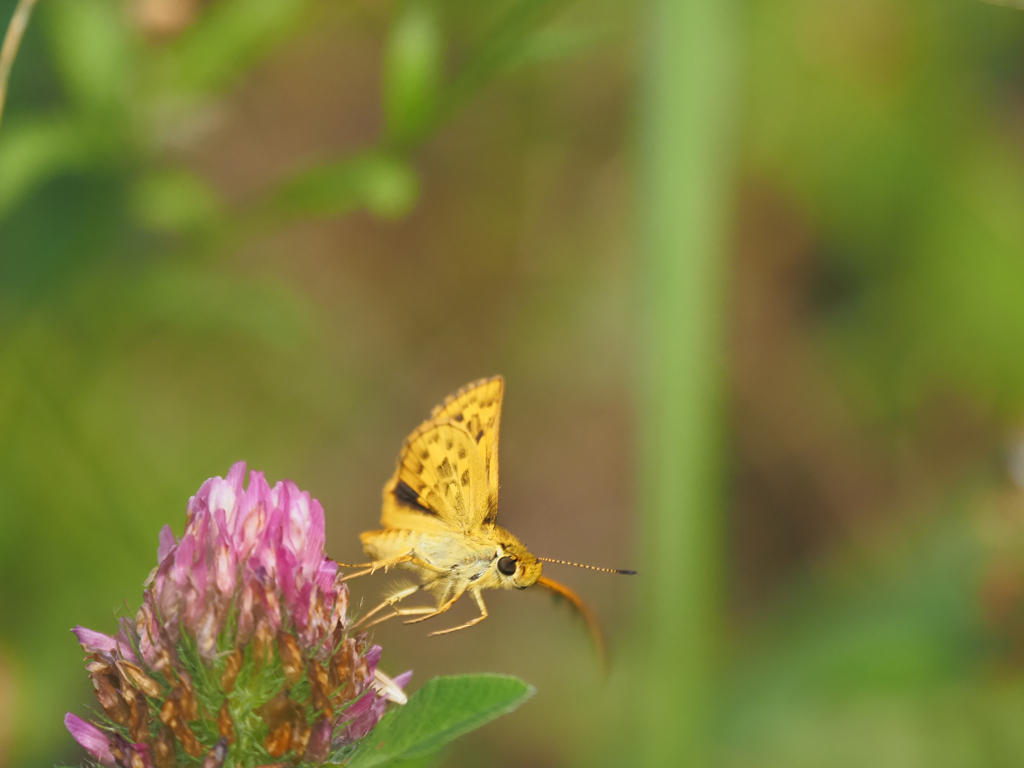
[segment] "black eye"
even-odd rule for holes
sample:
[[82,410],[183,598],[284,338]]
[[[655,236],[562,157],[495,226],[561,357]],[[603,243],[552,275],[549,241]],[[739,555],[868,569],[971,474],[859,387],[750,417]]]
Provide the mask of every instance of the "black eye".
[[516,559],[507,556],[499,558],[497,565],[498,570],[503,574],[509,576],[513,575],[516,571]]

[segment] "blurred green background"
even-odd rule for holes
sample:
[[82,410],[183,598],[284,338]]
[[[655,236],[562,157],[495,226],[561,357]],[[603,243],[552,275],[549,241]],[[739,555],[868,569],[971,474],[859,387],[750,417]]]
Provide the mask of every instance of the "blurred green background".
[[[966,0],[576,0],[41,0],[14,70],[0,156],[0,766],[45,766],[81,760],[61,718],[92,703],[72,625],[111,631],[118,606],[137,604],[164,522],[181,531],[187,497],[237,459],[311,491],[327,509],[329,552],[340,561],[360,557],[357,532],[377,525],[380,491],[403,438],[444,395],[479,375],[505,374],[501,520],[538,554],[642,571],[636,579],[558,571],[602,616],[613,656],[607,677],[570,612],[533,591],[488,596],[491,618],[470,631],[428,641],[419,627],[381,626],[385,670],[415,669],[414,685],[442,672],[497,671],[521,675],[540,689],[529,705],[455,745],[448,766],[713,765],[731,768],[1020,766],[1024,754],[1024,11]],[[354,585],[354,595],[377,598],[386,576]]]

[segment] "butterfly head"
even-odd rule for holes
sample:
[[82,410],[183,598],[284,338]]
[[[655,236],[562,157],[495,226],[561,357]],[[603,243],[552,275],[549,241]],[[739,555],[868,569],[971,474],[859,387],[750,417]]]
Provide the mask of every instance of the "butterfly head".
[[542,573],[542,564],[531,552],[508,531],[495,526],[495,531],[498,547],[498,555],[494,563],[492,574],[497,586],[509,589],[524,589],[536,583]]

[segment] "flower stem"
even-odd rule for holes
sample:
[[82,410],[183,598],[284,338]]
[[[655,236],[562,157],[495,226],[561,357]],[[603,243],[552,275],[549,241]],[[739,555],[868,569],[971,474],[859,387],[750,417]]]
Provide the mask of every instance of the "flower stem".
[[8,26],[0,52],[0,125],[2,121],[11,71],[32,12],[37,0],[19,0],[18,4]]
[[640,386],[641,478],[643,517],[645,612],[642,630],[646,636],[643,705],[639,764],[652,767],[706,765],[715,682],[714,668],[719,627],[722,511],[721,476],[724,311],[733,191],[739,38],[736,3],[731,0],[647,0],[644,73],[641,88],[639,210],[644,364]]

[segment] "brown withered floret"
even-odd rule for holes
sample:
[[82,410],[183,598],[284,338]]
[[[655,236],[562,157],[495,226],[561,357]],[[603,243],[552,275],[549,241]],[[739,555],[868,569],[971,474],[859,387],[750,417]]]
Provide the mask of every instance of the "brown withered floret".
[[335,605],[335,609],[336,613],[339,618],[338,628],[344,627],[347,623],[347,612],[349,601],[349,594],[347,590],[339,590]]
[[127,726],[129,721],[129,710],[128,705],[118,689],[114,685],[112,681],[116,679],[105,675],[91,675],[95,694],[106,715],[114,722],[123,726]]
[[232,693],[236,680],[244,661],[244,654],[240,648],[236,648],[234,652],[226,658],[225,669],[221,677],[221,685],[225,693]]
[[270,662],[273,653],[274,637],[269,627],[265,621],[261,621],[255,631],[252,644],[253,648],[253,657],[255,661],[255,668],[258,672],[264,662]]
[[302,658],[296,638],[290,634],[281,631],[278,637],[278,650],[282,666],[288,685],[295,685],[301,678],[303,670]]
[[109,741],[109,745],[110,753],[121,768],[147,768],[147,762],[143,757],[139,750],[132,744],[127,741],[119,734],[112,734]]
[[170,728],[165,725],[158,733],[152,744],[152,747],[156,768],[177,768],[178,764],[177,762],[174,736]]
[[340,706],[354,698],[357,691],[354,679],[354,671],[359,662],[359,658],[355,640],[349,638],[339,647],[331,661],[329,669],[332,692],[331,700],[336,706]]
[[293,724],[291,739],[289,747],[292,750],[298,755],[304,754],[307,745],[310,739],[311,729],[303,713]]
[[357,686],[369,678],[368,664],[365,658],[366,644],[365,635],[361,634],[354,638],[350,638],[341,644],[332,660],[333,665],[340,685],[348,681],[347,692],[343,698],[346,702],[354,697]]
[[315,659],[310,659],[307,665],[307,677],[309,681],[311,692],[311,704],[315,710],[328,714],[332,712],[330,697],[331,690],[330,677],[326,669]]
[[354,683],[358,685],[366,681],[370,675],[367,661],[364,656],[359,656],[352,678]]
[[265,746],[269,754],[274,757],[280,757],[292,748],[293,738],[299,735],[300,723],[305,724],[305,712],[297,703],[289,699],[286,691],[282,691],[261,707],[258,711],[268,725],[269,731],[265,742]]
[[149,707],[145,696],[139,691],[127,685],[122,685],[122,693],[129,706],[129,716],[128,727],[132,740],[139,743],[149,740]]
[[280,757],[286,753],[290,747],[292,724],[288,721],[284,721],[273,727],[269,731],[264,743],[268,753],[273,757]]
[[154,662],[151,667],[153,671],[161,673],[167,684],[173,686],[176,681],[176,677],[174,673],[172,659],[170,653],[165,649],[160,649]]
[[177,695],[180,701],[181,711],[182,717],[188,722],[194,721],[200,717],[197,699],[191,678],[185,670],[179,668],[178,673],[178,683],[173,695]]
[[229,744],[234,744],[236,739],[234,724],[231,717],[229,703],[226,697],[218,713],[218,732],[220,736],[226,738]]
[[199,716],[198,703],[191,678],[185,670],[172,663],[167,663],[161,671],[172,688],[168,699],[174,699],[178,702],[177,709],[178,715],[188,722],[195,721]]
[[288,696],[288,690],[283,690],[278,692],[275,696],[257,709],[258,714],[271,726],[278,723],[289,719],[292,703]]
[[102,659],[97,654],[93,654],[87,657],[86,670],[91,674],[96,674],[112,676],[117,676],[117,669],[113,665]]
[[160,713],[160,720],[170,728],[186,753],[193,757],[201,757],[205,751],[194,734],[181,715],[181,708],[179,698],[173,694],[165,700]]
[[161,691],[158,685],[135,665],[119,659],[116,663],[121,696],[125,700],[128,710],[128,717],[127,724],[132,740],[136,742],[144,742],[149,740],[149,709],[145,692],[136,687],[136,679],[149,691],[156,691],[151,695],[158,695]]
[[141,668],[134,664],[123,660],[116,661],[117,667],[121,674],[122,680],[129,683],[146,695],[150,697],[158,697],[162,695],[163,690],[159,684],[145,673]]

